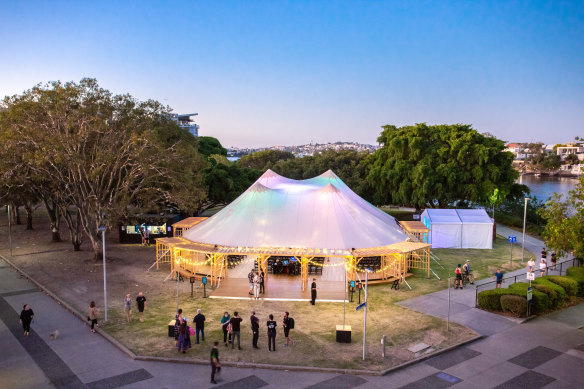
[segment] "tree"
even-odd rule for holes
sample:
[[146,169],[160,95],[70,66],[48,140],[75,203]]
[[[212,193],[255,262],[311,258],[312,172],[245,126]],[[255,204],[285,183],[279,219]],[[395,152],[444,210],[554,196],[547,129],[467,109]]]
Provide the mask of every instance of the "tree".
[[383,130],[377,141],[383,146],[372,155],[371,169],[367,177],[368,181],[375,189],[379,200],[385,203],[410,205],[420,209],[426,207],[448,207],[462,201],[487,203],[489,195],[498,187],[500,192],[513,194],[518,192],[515,181],[519,174],[512,168],[513,154],[509,152],[504,152],[505,146],[501,140],[481,135],[469,125],[458,124],[450,125],[428,125],[424,123],[411,126],[398,127],[391,125],[382,126]]
[[[195,210],[204,198],[201,173],[203,161],[197,151],[197,140],[186,130],[182,129],[170,119],[170,109],[155,101],[137,101],[129,95],[114,95],[99,86],[95,79],[84,79],[79,83],[51,82],[45,85],[38,85],[20,95],[5,98],[3,104],[5,108],[1,115],[2,129],[8,132],[12,152],[22,154],[22,164],[30,167],[35,175],[50,182],[61,213],[71,216],[71,227],[80,226],[91,243],[96,259],[100,257],[101,234],[98,227],[112,228],[124,217],[138,210],[174,206],[182,210]],[[12,166],[15,171],[23,166]]]
[[563,196],[556,193],[547,201],[544,208],[539,211],[540,215],[547,221],[543,234],[546,241],[547,246],[557,251],[559,256],[572,252],[575,257],[580,258],[584,258],[584,176],[580,178],[574,190],[570,191],[565,201]]
[[220,155],[227,156],[227,151],[221,144],[217,138],[205,136],[199,136],[198,139],[198,149],[199,153],[206,157],[208,157],[214,154]]
[[262,171],[273,168],[273,167],[277,162],[296,158],[295,157],[294,154],[290,152],[277,150],[263,150],[244,156],[237,161],[237,164],[243,167],[256,169]]
[[574,165],[579,164],[579,160],[577,155],[575,154],[569,154],[565,157],[564,162],[565,162],[569,165]]

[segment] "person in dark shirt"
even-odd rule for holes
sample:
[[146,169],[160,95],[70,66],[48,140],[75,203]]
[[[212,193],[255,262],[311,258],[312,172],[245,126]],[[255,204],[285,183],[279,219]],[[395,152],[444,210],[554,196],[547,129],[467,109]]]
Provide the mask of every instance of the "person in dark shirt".
[[313,281],[311,285],[311,304],[315,306],[315,302],[317,294],[317,289],[316,278],[313,278]]
[[237,338],[238,349],[241,350],[240,343],[240,325],[243,319],[242,318],[238,316],[238,312],[236,311],[235,310],[234,315],[230,320],[230,323],[232,327],[232,349],[234,348],[235,344],[235,338]]
[[195,324],[196,336],[196,343],[199,344],[199,333],[201,333],[201,338],[203,342],[204,340],[204,328],[205,316],[201,314],[201,309],[197,309],[197,315],[195,316],[193,320]]
[[144,322],[143,315],[143,314],[145,307],[146,298],[143,294],[143,292],[139,292],[139,293],[136,299],[138,309],[139,313],[139,318],[140,322]]
[[22,312],[21,310],[20,319],[20,323],[22,324],[24,332],[24,336],[26,336],[30,335],[30,325],[32,321],[34,314],[33,310],[30,308],[28,304],[24,304]]
[[557,261],[557,256],[555,250],[551,252],[551,261],[552,267],[551,265],[551,270],[555,270]]
[[500,269],[497,269],[496,273],[495,273],[493,278],[496,280],[496,286],[497,288],[501,288],[501,286],[503,279],[503,274]]
[[259,320],[255,315],[255,311],[253,310],[252,309],[250,318],[251,324],[252,334],[253,332],[252,344],[254,349],[259,349],[258,345],[257,345],[259,333]]
[[295,343],[289,335],[290,331],[290,323],[289,312],[285,312],[283,319],[283,322],[284,334],[286,338],[286,342],[283,346],[289,346],[290,341],[294,345]]
[[265,274],[263,270],[262,270],[260,274],[260,293],[262,293],[263,294],[265,290],[264,291]]
[[269,352],[274,351],[276,351],[276,345],[275,341],[276,335],[277,322],[273,320],[274,318],[272,314],[269,315],[269,320],[267,321],[268,343],[268,350]]
[[216,373],[220,373],[221,367],[219,360],[218,346],[218,342],[216,340],[210,354],[210,361],[212,370],[211,373],[211,381],[209,381],[213,384],[218,384],[215,380],[215,375]]

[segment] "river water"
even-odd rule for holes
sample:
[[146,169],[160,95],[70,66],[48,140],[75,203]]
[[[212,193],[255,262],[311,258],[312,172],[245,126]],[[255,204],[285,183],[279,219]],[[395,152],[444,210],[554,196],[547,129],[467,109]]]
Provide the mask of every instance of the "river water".
[[578,182],[577,178],[560,177],[544,176],[526,175],[520,177],[517,182],[527,186],[530,188],[532,196],[536,196],[538,200],[545,201],[552,196],[554,192],[564,195],[564,199],[570,190],[574,189]]

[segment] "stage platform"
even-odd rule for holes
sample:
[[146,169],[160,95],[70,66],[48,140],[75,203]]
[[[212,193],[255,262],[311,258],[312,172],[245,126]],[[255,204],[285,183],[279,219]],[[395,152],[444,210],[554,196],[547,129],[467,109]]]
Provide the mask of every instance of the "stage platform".
[[[265,293],[260,295],[260,300],[271,301],[311,301],[311,296],[310,287],[313,276],[309,277],[308,288],[304,291],[301,290],[300,276],[278,275],[269,274],[268,280],[265,284]],[[249,295],[249,283],[247,278],[228,278],[221,280],[220,286],[210,294],[209,298],[232,299],[253,299],[253,296]],[[343,282],[321,280],[317,275],[317,301],[324,302],[343,302],[344,297]]]

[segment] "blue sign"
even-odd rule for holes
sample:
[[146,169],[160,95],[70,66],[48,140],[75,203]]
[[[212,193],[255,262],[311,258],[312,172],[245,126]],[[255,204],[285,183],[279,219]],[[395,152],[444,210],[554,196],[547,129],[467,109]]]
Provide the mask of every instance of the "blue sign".
[[516,243],[516,236],[508,236],[508,242],[511,243]]
[[356,311],[358,311],[363,308],[366,307],[367,303],[368,302],[365,302],[361,304],[356,307]]
[[528,302],[532,301],[532,287],[528,287],[527,292],[527,300]]
[[202,277],[202,284],[205,284],[203,285],[207,284],[207,277]]
[[449,383],[454,384],[460,382],[460,380],[459,378],[448,374],[443,372],[436,374],[436,377],[441,379]]
[[353,280],[351,281],[350,282],[350,287],[353,288],[355,287],[355,281]]

